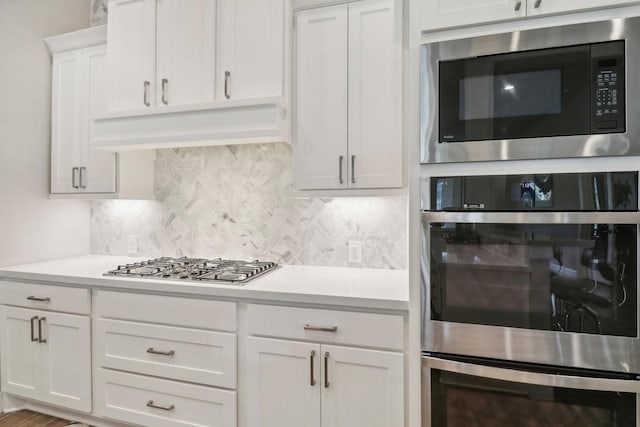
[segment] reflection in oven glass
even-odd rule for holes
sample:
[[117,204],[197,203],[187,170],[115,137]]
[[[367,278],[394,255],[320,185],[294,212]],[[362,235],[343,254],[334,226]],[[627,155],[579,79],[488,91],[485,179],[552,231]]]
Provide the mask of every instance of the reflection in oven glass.
[[433,320],[511,327],[633,337],[637,336],[637,224],[487,224],[465,223],[431,223],[430,228],[431,266],[431,316]]
[[581,390],[525,384],[496,380],[437,370],[431,370],[431,402],[432,426],[443,427],[550,427],[635,427],[636,400],[634,393],[623,393]]

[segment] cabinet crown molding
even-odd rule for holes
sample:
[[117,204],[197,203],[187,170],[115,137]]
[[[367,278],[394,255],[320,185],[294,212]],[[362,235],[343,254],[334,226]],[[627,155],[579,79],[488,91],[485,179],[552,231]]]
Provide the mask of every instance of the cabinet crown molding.
[[69,33],[62,34],[43,39],[49,50],[49,54],[51,55],[62,52],[98,45],[107,43],[107,25],[101,25]]

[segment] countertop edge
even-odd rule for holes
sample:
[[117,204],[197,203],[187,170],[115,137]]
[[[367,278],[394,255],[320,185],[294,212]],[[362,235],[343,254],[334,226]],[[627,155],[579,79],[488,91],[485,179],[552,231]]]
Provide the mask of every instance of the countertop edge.
[[299,303],[311,305],[334,306],[370,309],[374,310],[409,311],[409,300],[364,297],[360,296],[334,295],[318,293],[302,293],[286,291],[257,289],[250,289],[251,284],[245,286],[223,285],[203,286],[198,284],[169,281],[163,282],[154,282],[151,290],[148,282],[123,278],[103,277],[86,277],[4,270],[0,267],[0,281],[14,281],[56,286],[78,287],[106,291],[133,292],[174,296],[234,299],[243,302],[259,303],[263,302],[288,304],[293,303]]

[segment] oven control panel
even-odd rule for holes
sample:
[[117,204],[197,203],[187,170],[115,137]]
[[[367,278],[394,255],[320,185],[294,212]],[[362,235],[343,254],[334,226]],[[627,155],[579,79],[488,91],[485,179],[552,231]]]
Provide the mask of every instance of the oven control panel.
[[592,67],[592,133],[616,133],[625,131],[625,88],[624,40],[602,43],[591,45]]

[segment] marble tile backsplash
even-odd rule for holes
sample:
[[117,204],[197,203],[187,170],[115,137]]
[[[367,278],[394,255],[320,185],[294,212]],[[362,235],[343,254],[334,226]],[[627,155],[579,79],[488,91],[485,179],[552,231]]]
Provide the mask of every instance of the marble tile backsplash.
[[[271,260],[286,264],[404,269],[407,262],[407,197],[369,197],[295,198],[292,193],[292,149],[287,143],[264,144],[158,150],[155,171],[155,201],[129,201],[119,200],[93,201],[91,208],[91,251],[96,254],[127,255],[127,236],[136,235],[138,243],[138,254],[142,256],[189,256]],[[351,240],[362,241],[362,264],[349,264],[347,254],[347,243]]]

